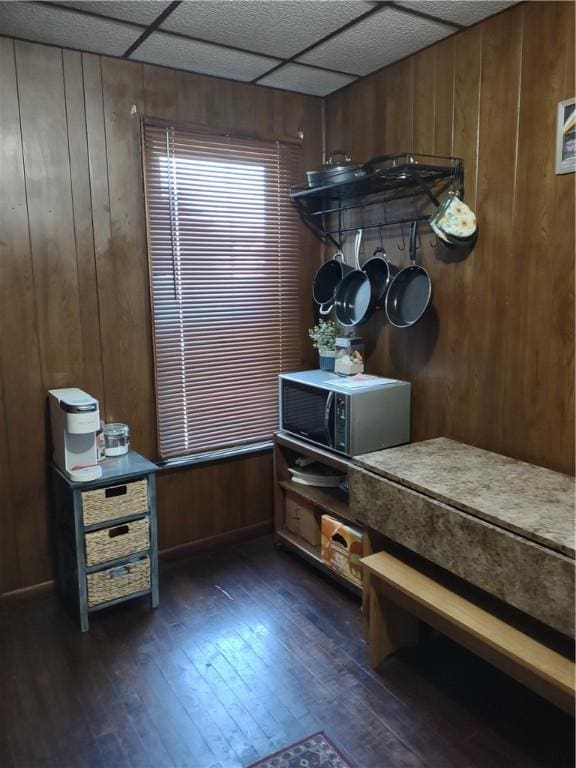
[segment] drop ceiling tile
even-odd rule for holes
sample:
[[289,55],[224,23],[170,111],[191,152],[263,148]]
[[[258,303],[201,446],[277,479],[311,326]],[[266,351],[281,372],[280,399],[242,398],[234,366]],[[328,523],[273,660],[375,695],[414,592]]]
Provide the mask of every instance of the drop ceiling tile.
[[335,2],[326,0],[244,0],[240,2],[236,0],[185,0],[161,25],[162,29],[171,30],[209,41],[233,46],[282,58],[293,56],[321,38],[371,9],[372,5],[366,2],[339,0]]
[[299,58],[299,61],[328,68],[341,69],[360,75],[366,75],[451,34],[453,30],[445,25],[417,17],[408,15],[391,7],[384,7],[381,11],[343,32]]
[[142,33],[142,29],[125,23],[93,18],[83,14],[28,2],[1,2],[0,6],[1,34],[55,45],[117,56],[121,56],[126,50]]
[[158,2],[154,0],[134,0],[119,2],[109,2],[106,0],[83,0],[85,1],[67,2],[60,3],[69,7],[81,9],[88,12],[116,18],[146,26],[154,22],[161,12],[168,8],[169,2]]
[[241,52],[202,42],[192,41],[162,32],[153,32],[134,52],[129,58],[179,69],[241,81],[249,81],[259,76],[275,65],[278,61],[265,57]]
[[296,64],[287,64],[257,82],[261,85],[319,96],[324,96],[354,81],[356,78],[324,70],[311,68]]
[[511,2],[501,2],[497,0],[460,0],[456,2],[452,0],[400,0],[398,4],[414,10],[421,11],[434,16],[464,25],[470,25],[517,3],[518,0]]

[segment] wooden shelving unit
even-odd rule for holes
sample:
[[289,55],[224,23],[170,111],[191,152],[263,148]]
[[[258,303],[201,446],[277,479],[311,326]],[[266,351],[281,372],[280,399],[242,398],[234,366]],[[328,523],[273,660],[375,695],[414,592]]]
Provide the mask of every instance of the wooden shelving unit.
[[357,595],[362,595],[362,587],[358,584],[345,576],[336,572],[326,565],[321,556],[320,546],[314,546],[285,528],[285,494],[288,492],[313,504],[319,511],[330,514],[344,522],[358,524],[351,516],[346,493],[338,488],[322,488],[304,485],[293,482],[289,470],[297,457],[304,456],[347,473],[351,462],[344,458],[312,445],[284,433],[276,433],[274,441],[274,472],[275,476],[274,491],[274,532],[276,545],[289,549]]

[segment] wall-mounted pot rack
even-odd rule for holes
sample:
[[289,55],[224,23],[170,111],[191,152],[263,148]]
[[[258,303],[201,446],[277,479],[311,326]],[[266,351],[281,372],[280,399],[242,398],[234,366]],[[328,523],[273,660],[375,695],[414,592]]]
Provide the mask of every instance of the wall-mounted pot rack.
[[379,228],[429,219],[429,215],[418,214],[415,209],[414,215],[391,219],[384,214],[387,203],[407,198],[414,199],[418,196],[424,196],[437,208],[440,203],[438,196],[450,186],[463,194],[463,162],[462,158],[406,153],[386,157],[388,158],[375,164],[367,163],[373,170],[363,177],[350,181],[311,187],[305,184],[290,188],[290,196],[307,226],[324,242],[330,242],[341,249],[344,233],[357,230],[357,226],[344,227],[344,212],[381,205],[383,213],[382,220],[363,226],[363,229]]

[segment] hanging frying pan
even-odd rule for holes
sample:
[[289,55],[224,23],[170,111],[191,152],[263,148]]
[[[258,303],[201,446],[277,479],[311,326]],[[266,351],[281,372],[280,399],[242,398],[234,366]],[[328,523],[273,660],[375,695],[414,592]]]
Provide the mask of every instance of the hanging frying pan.
[[389,262],[384,247],[377,247],[373,254],[362,266],[362,270],[368,275],[373,289],[374,297],[374,309],[379,309],[383,307],[386,294],[391,281],[398,271],[397,267]]
[[[321,315],[326,315],[332,310],[336,289],[346,274],[352,271],[352,267],[344,263],[344,257],[342,251],[337,251],[333,258],[323,264],[316,273],[313,284],[313,297],[315,301],[319,306],[319,311]],[[343,261],[338,261],[340,257]]]
[[356,267],[343,278],[336,291],[334,303],[334,307],[337,320],[342,326],[349,327],[361,325],[369,319],[374,307],[374,291],[368,274],[361,269],[359,263],[359,253],[363,230],[359,229],[356,233],[354,250]]
[[418,224],[415,220],[411,227],[409,251],[411,263],[396,274],[389,286],[385,301],[385,309],[388,320],[394,327],[405,328],[413,325],[422,317],[430,302],[432,291],[432,286],[430,276],[424,268],[416,263],[416,240]]

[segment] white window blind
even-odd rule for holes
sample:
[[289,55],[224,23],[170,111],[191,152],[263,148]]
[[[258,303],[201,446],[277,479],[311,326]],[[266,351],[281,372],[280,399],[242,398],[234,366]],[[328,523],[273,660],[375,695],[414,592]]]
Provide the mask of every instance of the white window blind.
[[289,187],[301,180],[301,148],[297,145],[234,138],[146,124],[144,128],[145,174],[155,354],[155,373],[160,456],[167,458],[201,453],[268,440],[277,426],[277,376],[281,371],[297,369],[300,357],[299,218],[289,199]]

